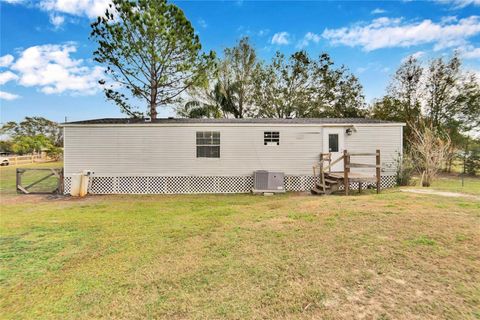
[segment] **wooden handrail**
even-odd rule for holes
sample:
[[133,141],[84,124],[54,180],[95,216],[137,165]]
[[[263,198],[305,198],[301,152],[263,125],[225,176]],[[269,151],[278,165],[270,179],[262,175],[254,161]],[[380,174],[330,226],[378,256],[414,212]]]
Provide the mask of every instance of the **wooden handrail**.
[[344,156],[339,157],[337,160],[336,160],[330,163],[330,165],[329,165],[323,169],[327,170],[325,169],[328,169],[330,172],[331,167],[342,160],[343,158],[344,160]]
[[[325,182],[325,172],[326,170],[330,171],[333,166],[334,165],[343,160],[343,182],[346,196],[349,194],[350,184],[350,178],[349,176],[351,168],[375,168],[375,177],[377,193],[380,193],[381,185],[381,164],[380,151],[378,148],[375,153],[350,153],[346,150],[343,150],[343,155],[334,161],[331,161],[331,153],[326,154],[322,153],[320,155],[320,160],[317,164],[313,166],[314,180],[314,184],[317,185],[317,177],[320,179],[320,183],[324,191],[326,187]],[[375,156],[375,164],[351,163],[350,161],[352,156]],[[362,189],[362,182],[363,181],[359,180],[359,193]],[[316,168],[318,165],[319,169],[319,175],[317,176]],[[330,162],[328,166],[324,166],[326,161]]]
[[377,168],[377,165],[371,164],[354,163],[349,163],[347,167],[350,168]]
[[379,153],[348,153],[349,156],[375,156],[379,155]]
[[343,156],[344,160],[344,183],[345,195],[348,196],[349,192],[349,179],[348,177],[350,169],[349,167],[350,157],[348,154],[347,150],[344,150]]
[[376,184],[377,194],[380,193],[381,185],[381,166],[380,151],[378,148],[376,151]]

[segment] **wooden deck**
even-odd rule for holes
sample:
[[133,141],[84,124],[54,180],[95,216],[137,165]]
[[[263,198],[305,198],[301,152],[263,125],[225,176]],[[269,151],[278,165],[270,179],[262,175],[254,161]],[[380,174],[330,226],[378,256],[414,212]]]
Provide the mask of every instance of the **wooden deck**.
[[[349,195],[350,183],[354,182],[358,183],[358,191],[361,192],[363,183],[375,183],[377,192],[380,193],[381,185],[380,186],[381,166],[380,151],[378,148],[375,153],[350,153],[346,150],[343,151],[343,155],[336,160],[332,161],[331,153],[321,153],[319,163],[313,166],[314,184],[311,190],[311,193],[321,195],[330,194],[339,190],[340,185],[344,186],[345,195]],[[351,162],[351,157],[356,157],[359,156],[375,156],[375,164],[365,163]],[[371,168],[375,170],[375,174],[370,174],[355,172],[351,172],[351,168]],[[331,172],[332,166],[343,160],[343,171]],[[319,169],[318,176],[317,175],[317,168]]]
[[[366,174],[350,172],[348,174],[348,179],[353,182],[376,182],[376,176],[374,176]],[[328,175],[338,179],[344,179],[344,173],[345,172],[342,171],[338,172],[332,172],[328,173]]]

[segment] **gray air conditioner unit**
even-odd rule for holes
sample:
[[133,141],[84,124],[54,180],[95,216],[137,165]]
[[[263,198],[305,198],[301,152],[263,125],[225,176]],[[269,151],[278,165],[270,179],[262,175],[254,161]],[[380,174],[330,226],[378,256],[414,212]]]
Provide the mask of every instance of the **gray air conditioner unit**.
[[280,172],[271,172],[262,170],[254,171],[254,187],[252,191],[260,193],[260,192],[273,193],[285,192],[284,183],[284,173]]

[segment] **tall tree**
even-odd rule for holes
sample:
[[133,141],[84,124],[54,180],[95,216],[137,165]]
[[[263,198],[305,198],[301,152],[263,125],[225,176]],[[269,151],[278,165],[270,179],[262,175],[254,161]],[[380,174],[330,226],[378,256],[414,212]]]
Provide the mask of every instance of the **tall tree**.
[[[388,94],[392,97],[400,102],[401,112],[404,121],[409,124],[414,125],[418,124],[418,121],[421,114],[421,108],[422,84],[421,80],[423,72],[423,69],[418,59],[413,56],[409,56],[400,66],[395,73],[388,89]],[[411,130],[407,130],[407,136],[411,136]]]
[[258,108],[258,116],[262,117],[279,118],[297,117],[304,116],[312,102],[311,88],[310,84],[311,70],[311,62],[306,52],[302,51],[293,54],[287,59],[284,54],[277,52],[270,65],[259,65],[256,70],[254,80],[255,85],[254,94],[254,99],[255,103]]
[[255,101],[259,109],[259,116],[276,117],[359,117],[364,115],[364,99],[361,86],[357,78],[349,73],[345,67],[335,68],[333,62],[328,54],[324,53],[316,60],[311,59],[305,51],[300,51],[291,55],[288,59],[282,54],[277,52],[270,65],[262,65],[257,72],[255,84]]
[[223,95],[225,112],[232,114],[236,118],[243,118],[253,114],[252,105],[253,77],[254,71],[258,63],[255,50],[250,43],[248,37],[243,37],[234,47],[225,49],[224,54],[224,59],[219,63],[218,76],[218,82],[217,84],[219,92]]
[[426,101],[426,116],[432,127],[437,130],[441,130],[442,127],[449,126],[449,122],[456,121],[456,117],[458,109],[459,90],[461,82],[460,60],[457,56],[453,56],[448,62],[441,58],[435,59],[430,63],[425,81]]
[[175,103],[183,92],[189,88],[205,80],[205,72],[210,67],[214,57],[214,52],[207,54],[201,53],[201,44],[191,24],[186,18],[182,10],[164,0],[113,0],[103,16],[98,18],[92,25],[91,38],[97,41],[98,47],[94,54],[94,60],[106,66],[106,74],[113,82],[101,80],[107,99],[114,101],[122,111],[133,117],[142,115],[127,96],[128,91],[135,100],[146,102],[148,113],[153,120],[157,117],[157,107]]
[[47,119],[42,117],[26,117],[23,121],[18,122],[12,121],[5,123],[0,129],[0,134],[6,135],[14,139],[21,137],[32,137],[41,135],[45,137],[50,140],[52,145],[59,146],[63,146],[63,131],[56,122]]
[[188,90],[188,94],[190,98],[186,103],[182,103],[177,109],[177,114],[181,116],[194,117],[229,117],[242,118],[254,115],[253,104],[253,76],[258,65],[255,50],[249,43],[249,39],[245,37],[241,39],[234,47],[225,49],[223,60],[216,61],[215,66],[207,76],[207,81],[198,86],[193,87]]
[[474,74],[467,74],[462,84],[461,85],[459,97],[457,97],[459,108],[457,114],[458,119],[462,125],[462,131],[475,131],[478,133],[480,130],[480,79]]
[[331,117],[337,117],[341,118],[350,117],[362,117],[366,114],[364,97],[363,92],[363,88],[357,78],[349,72],[347,68],[343,65],[335,69],[335,63],[327,53],[322,53],[317,61],[313,65],[314,69],[312,83],[315,95],[315,102],[313,106],[313,110],[309,111],[310,116]]
[[415,136],[412,128],[419,125],[419,121],[422,120],[422,97],[424,90],[422,79],[424,70],[418,59],[413,56],[409,56],[398,68],[392,78],[387,90],[387,95],[380,99],[374,102],[370,110],[370,115],[375,118],[386,120],[405,122],[407,125],[404,131],[404,146],[408,151]]

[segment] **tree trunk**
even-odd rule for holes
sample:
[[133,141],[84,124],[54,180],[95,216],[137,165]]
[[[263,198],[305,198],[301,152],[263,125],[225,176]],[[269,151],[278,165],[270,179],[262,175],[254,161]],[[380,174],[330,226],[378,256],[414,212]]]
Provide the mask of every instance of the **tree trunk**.
[[152,60],[150,68],[150,116],[153,121],[157,118],[157,109],[156,111],[157,105],[157,92],[158,94],[157,88],[157,83],[155,75],[155,64],[153,60]]
[[154,104],[150,104],[150,116],[152,120],[156,119],[157,118],[157,114],[156,105]]

